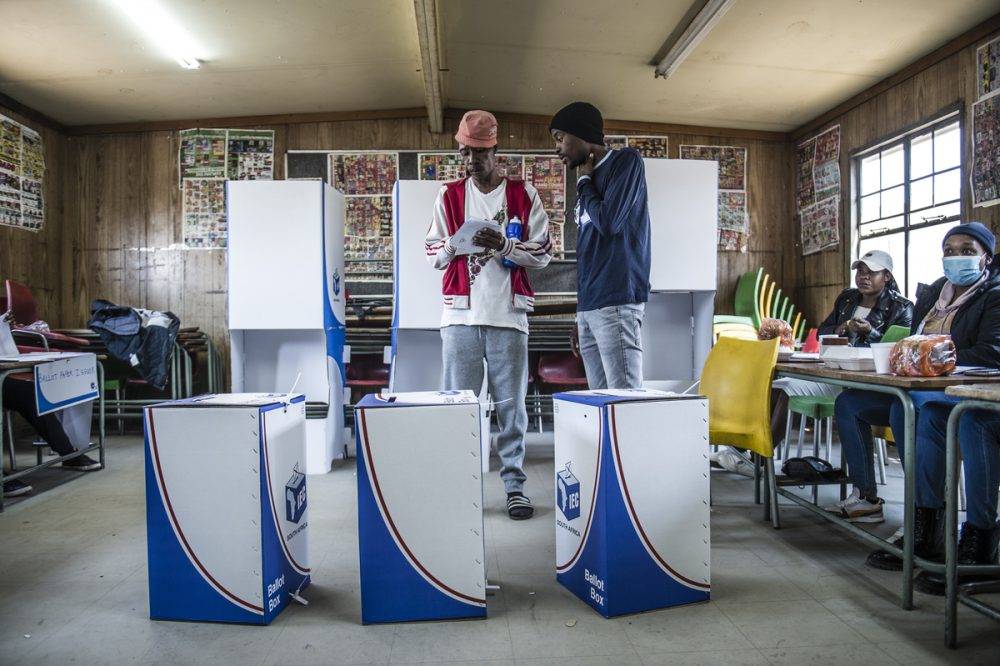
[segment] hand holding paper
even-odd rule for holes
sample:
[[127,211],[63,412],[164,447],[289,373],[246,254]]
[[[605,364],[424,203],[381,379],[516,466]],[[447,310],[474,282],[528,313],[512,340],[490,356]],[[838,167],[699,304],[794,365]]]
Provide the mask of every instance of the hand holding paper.
[[490,229],[499,233],[502,233],[500,225],[496,222],[490,220],[474,219],[468,219],[449,240],[450,244],[455,250],[458,255],[477,253],[485,249],[484,247],[474,244],[473,239],[478,231],[485,229]]

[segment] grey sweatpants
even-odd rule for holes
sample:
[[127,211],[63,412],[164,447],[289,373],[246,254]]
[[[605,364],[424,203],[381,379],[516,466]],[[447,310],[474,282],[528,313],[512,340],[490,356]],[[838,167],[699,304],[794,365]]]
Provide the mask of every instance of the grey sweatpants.
[[607,307],[594,310],[577,312],[577,322],[580,351],[590,389],[627,389],[642,388],[643,378],[641,327],[644,315],[644,303]]
[[524,454],[524,436],[527,424],[527,415],[525,401],[527,390],[527,335],[517,329],[483,326],[451,325],[441,329],[443,348],[443,390],[471,390],[478,394],[482,388],[485,358],[487,365],[488,388],[496,407],[500,431],[497,442],[497,450],[502,463],[500,475],[507,492],[521,491],[526,477],[523,470]]

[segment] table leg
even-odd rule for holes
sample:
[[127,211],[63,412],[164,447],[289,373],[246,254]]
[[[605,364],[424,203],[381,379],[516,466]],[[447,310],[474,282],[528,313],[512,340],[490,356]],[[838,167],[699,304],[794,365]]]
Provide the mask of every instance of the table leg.
[[952,410],[947,423],[946,438],[945,516],[945,566],[946,594],[945,619],[945,646],[951,648],[956,647],[957,635],[957,522],[958,518],[957,489],[956,483],[958,460],[957,434],[959,419],[968,406],[964,403],[959,403]]
[[[2,457],[0,457],[0,513],[4,512],[4,501],[2,488],[3,484],[3,470]],[[0,398],[0,441],[2,441],[2,436],[4,425],[3,421],[4,415],[4,411],[2,402],[2,398]],[[2,390],[2,385],[8,376],[14,372],[9,370],[0,372],[0,390]]]
[[905,610],[912,610],[913,604],[914,537],[915,525],[915,480],[916,458],[915,435],[915,409],[907,391],[897,390],[897,396],[901,401],[904,412],[904,434],[902,443],[904,454],[904,532],[901,607]]
[[103,365],[98,359],[96,362],[97,367],[98,385],[99,389],[98,396],[99,409],[98,428],[99,460],[102,470],[105,466],[105,401],[104,378],[104,370]]

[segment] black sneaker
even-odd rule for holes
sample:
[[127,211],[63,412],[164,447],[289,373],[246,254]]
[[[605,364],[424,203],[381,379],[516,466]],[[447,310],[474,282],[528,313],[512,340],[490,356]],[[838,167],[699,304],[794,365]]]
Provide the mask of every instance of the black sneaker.
[[[940,510],[935,509],[916,507],[914,535],[914,553],[916,557],[938,561],[943,550],[943,521]],[[867,565],[877,569],[889,571],[902,571],[902,559],[887,551],[880,549],[871,553],[866,560]],[[903,548],[903,530],[899,529],[890,540],[893,545],[899,548]]]
[[86,455],[81,455],[77,457],[60,463],[62,467],[76,471],[93,471],[101,468],[101,464]]
[[[957,551],[957,564],[962,565],[988,565],[997,563],[999,529],[983,529],[972,526],[967,522],[963,524]],[[923,593],[938,596],[944,596],[946,585],[944,575],[925,571],[916,576],[913,587]],[[959,575],[957,580],[961,583],[995,580],[995,576],[971,575]]]
[[534,509],[530,499],[526,497],[520,492],[511,492],[507,494],[507,508],[508,516],[514,520],[523,520],[531,518],[534,512]]
[[12,480],[3,483],[3,497],[18,497],[30,493],[33,489],[31,486],[19,480]]

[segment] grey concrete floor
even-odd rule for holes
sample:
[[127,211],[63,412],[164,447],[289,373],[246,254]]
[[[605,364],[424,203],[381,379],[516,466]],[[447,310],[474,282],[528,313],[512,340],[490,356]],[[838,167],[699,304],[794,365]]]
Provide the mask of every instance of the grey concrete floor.
[[[65,483],[70,474],[53,469],[33,484],[47,489],[10,505],[0,521],[0,663],[211,663],[274,664],[463,662],[571,664],[643,663],[652,664],[929,663],[1000,664],[1000,625],[960,607],[960,651],[943,648],[942,599],[916,594],[917,610],[906,612],[897,607],[899,575],[871,570],[862,565],[867,549],[849,536],[795,508],[783,505],[783,529],[775,531],[763,522],[748,479],[725,473],[713,473],[712,602],[608,620],[603,619],[557,584],[554,577],[553,466],[550,446],[529,448],[527,492],[539,506],[534,520],[511,522],[503,512],[502,486],[494,471],[487,484],[487,542],[489,579],[503,587],[488,603],[488,620],[362,627],[360,617],[354,464],[342,464],[329,475],[309,477],[313,584],[305,594],[311,605],[291,607],[268,627],[149,621],[147,604],[142,445],[140,437],[111,437],[107,469]],[[890,523],[898,519],[899,507],[892,490]],[[891,468],[896,487],[900,482],[897,464]],[[879,528],[891,533],[892,523]]]

